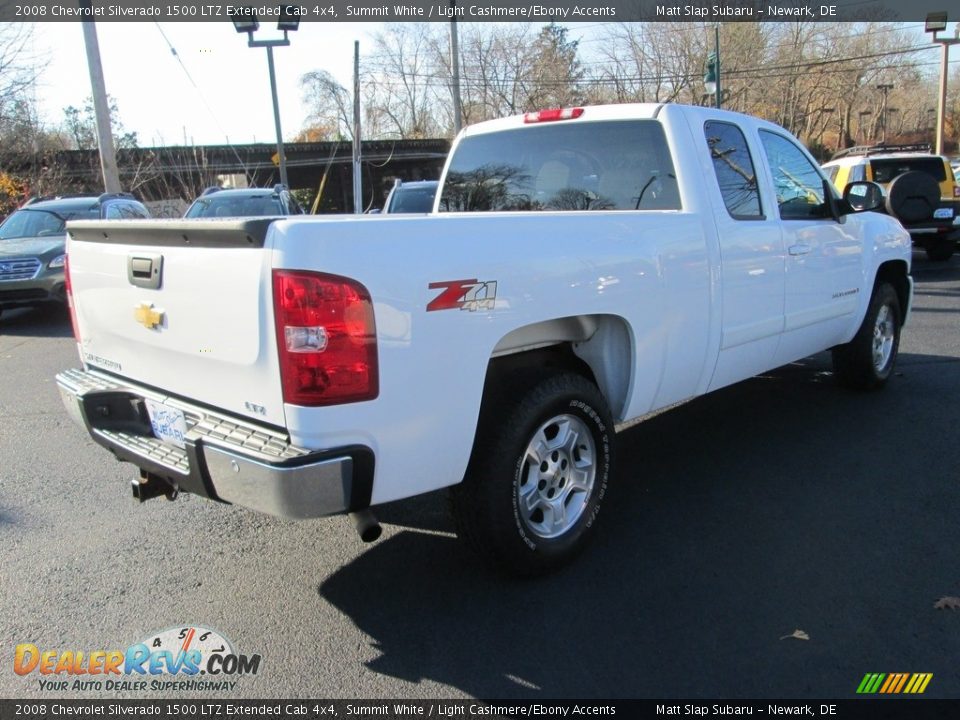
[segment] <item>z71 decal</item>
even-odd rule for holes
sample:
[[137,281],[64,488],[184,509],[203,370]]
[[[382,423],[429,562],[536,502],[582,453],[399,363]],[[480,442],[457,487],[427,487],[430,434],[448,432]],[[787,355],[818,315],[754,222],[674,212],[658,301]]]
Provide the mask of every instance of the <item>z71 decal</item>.
[[426,308],[427,312],[454,309],[466,310],[473,312],[480,310],[493,310],[495,306],[497,285],[497,281],[479,281],[475,279],[437,282],[428,284],[431,290],[443,288],[442,292],[429,303]]

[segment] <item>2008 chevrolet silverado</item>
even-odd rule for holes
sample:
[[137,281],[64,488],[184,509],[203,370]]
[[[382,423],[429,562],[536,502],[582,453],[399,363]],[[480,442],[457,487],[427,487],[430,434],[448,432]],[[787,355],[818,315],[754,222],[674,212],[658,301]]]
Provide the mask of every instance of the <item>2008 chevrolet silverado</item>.
[[483,557],[516,574],[541,572],[567,561],[592,533],[614,469],[614,425],[832,347],[837,378],[856,388],[878,388],[890,377],[912,296],[909,236],[892,217],[867,211],[883,200],[873,183],[853,183],[838,198],[806,150],[786,130],[762,120],[707,108],[649,104],[547,110],[468,127],[454,142],[430,216],[358,216],[198,221],[76,222],[69,227],[68,270],[74,328],[83,368],[62,373],[57,380],[67,409],[101,446],[141,469],[133,494],[142,499],[185,491],[283,517],[307,518],[352,511],[366,537],[379,534],[370,507],[450,485],[457,530]]

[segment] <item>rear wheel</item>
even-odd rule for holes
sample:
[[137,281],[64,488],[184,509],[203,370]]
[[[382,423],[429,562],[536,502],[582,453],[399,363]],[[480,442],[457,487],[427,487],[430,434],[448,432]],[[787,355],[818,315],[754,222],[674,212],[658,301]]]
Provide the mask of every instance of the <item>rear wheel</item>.
[[838,382],[848,387],[864,390],[876,389],[884,385],[892,373],[898,351],[902,319],[900,304],[895,290],[889,283],[881,282],[875,288],[865,318],[855,337],[847,344],[835,347],[832,352],[833,365]]
[[470,464],[463,483],[451,489],[451,502],[458,533],[471,549],[492,566],[515,575],[540,574],[566,563],[583,548],[593,531],[602,500],[606,494],[612,462],[613,424],[606,402],[594,384],[578,374],[560,373],[516,387],[517,392],[504,394],[504,399],[485,408]]
[[949,260],[954,253],[956,245],[956,241],[951,238],[943,238],[928,243],[925,247],[926,254],[929,260],[936,262],[944,262]]

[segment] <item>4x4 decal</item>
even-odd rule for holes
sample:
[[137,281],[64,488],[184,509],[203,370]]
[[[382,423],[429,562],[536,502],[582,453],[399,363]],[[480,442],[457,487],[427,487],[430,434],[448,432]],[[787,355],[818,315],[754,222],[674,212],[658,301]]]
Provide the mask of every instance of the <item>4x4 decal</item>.
[[427,312],[454,309],[466,310],[473,312],[480,310],[493,310],[495,306],[497,285],[497,281],[479,281],[474,278],[465,280],[447,281],[429,283],[429,289],[443,289],[443,291],[426,305]]

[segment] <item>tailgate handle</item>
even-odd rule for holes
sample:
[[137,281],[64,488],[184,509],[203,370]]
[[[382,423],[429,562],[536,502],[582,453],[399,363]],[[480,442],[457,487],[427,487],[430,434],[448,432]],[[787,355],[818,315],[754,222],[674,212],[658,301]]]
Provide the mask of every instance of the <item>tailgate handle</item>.
[[135,286],[150,289],[159,289],[162,281],[162,268],[163,258],[162,254],[144,255],[128,255],[128,281]]

